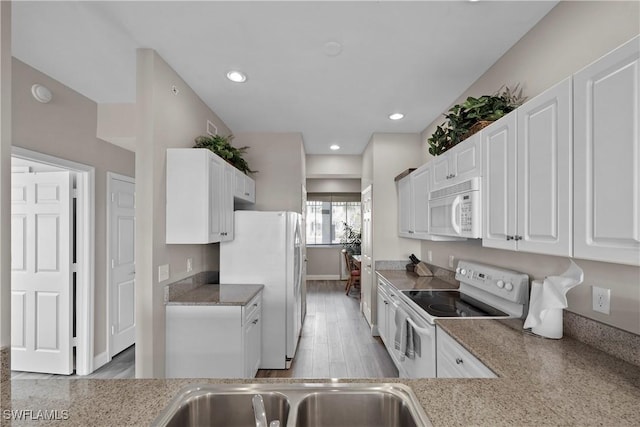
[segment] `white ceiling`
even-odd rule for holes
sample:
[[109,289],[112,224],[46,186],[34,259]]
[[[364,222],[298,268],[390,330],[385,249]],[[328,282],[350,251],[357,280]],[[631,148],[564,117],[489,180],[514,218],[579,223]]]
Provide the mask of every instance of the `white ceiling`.
[[[135,48],[153,48],[169,63],[234,132],[249,131],[302,132],[308,154],[335,154],[327,148],[335,142],[341,146],[340,154],[361,154],[373,132],[420,132],[443,112],[466,89],[550,10],[558,2],[532,1],[493,2],[443,1],[270,2],[172,1],[71,2],[51,1],[42,2],[20,1],[13,3],[13,55],[99,103],[135,102]],[[224,78],[229,69],[240,69],[248,75],[247,83],[235,84]],[[336,57],[325,54],[325,42],[339,42],[343,50]],[[387,115],[397,111],[404,112],[405,118],[395,123]]]

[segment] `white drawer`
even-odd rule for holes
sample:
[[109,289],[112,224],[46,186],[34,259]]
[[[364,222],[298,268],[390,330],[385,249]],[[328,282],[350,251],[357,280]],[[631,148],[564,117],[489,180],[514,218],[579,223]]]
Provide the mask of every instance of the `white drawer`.
[[262,303],[261,296],[262,298],[262,291],[260,291],[255,297],[251,299],[249,303],[242,307],[243,313],[243,325],[247,323],[250,320],[256,316],[256,312],[260,312]]

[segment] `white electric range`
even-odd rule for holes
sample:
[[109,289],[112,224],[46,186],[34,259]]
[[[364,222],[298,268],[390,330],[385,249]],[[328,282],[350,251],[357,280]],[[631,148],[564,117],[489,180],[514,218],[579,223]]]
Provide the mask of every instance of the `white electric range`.
[[401,309],[401,314],[396,314],[396,330],[405,318],[411,335],[409,357],[405,348],[401,349],[394,359],[402,377],[413,378],[436,377],[436,355],[437,349],[435,320],[447,318],[472,319],[495,319],[524,318],[527,314],[529,298],[529,277],[525,274],[488,265],[467,261],[459,261],[455,277],[460,283],[459,290],[441,289],[417,290],[404,290],[400,292],[400,297],[395,310]]

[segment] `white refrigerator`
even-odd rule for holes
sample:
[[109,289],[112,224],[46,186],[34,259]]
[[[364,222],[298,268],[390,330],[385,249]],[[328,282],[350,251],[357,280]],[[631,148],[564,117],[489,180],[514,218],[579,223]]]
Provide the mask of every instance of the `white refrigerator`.
[[220,283],[229,284],[264,284],[262,315],[263,319],[262,336],[261,369],[288,369],[295,354],[302,325],[302,302],[301,287],[303,267],[302,262],[301,214],[293,212],[234,211],[234,239],[220,244]]

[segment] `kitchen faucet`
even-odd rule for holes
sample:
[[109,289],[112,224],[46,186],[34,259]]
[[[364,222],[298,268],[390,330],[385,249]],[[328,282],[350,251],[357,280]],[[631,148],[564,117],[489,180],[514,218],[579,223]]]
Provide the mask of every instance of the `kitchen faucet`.
[[266,413],[262,396],[259,394],[253,396],[252,401],[253,411],[254,409],[255,423],[256,427],[280,427],[280,421],[275,420],[268,424],[267,423]]

